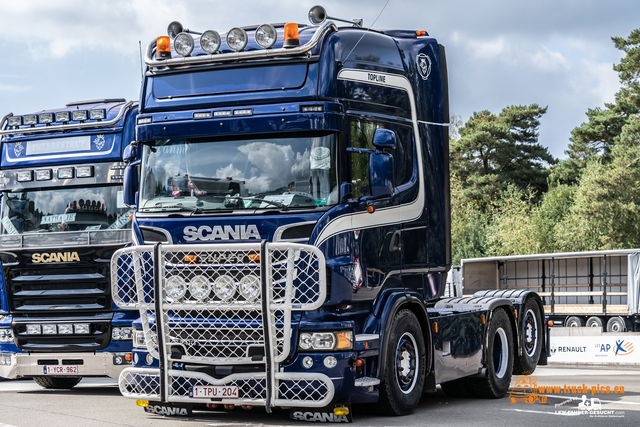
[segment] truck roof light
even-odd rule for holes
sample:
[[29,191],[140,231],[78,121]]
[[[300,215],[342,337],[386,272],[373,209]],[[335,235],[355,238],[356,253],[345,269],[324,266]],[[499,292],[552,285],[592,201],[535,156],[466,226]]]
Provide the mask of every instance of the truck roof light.
[[207,30],[202,33],[200,40],[200,46],[202,50],[209,54],[215,54],[219,49],[221,44],[221,40],[220,36],[218,32],[213,30]]
[[156,52],[170,53],[171,51],[171,47],[170,38],[167,36],[159,36],[161,37],[157,37],[157,43]]
[[152,117],[140,117],[142,118],[138,118],[137,123],[138,125],[147,124],[153,123],[152,122]]
[[23,116],[23,123],[26,125],[34,125],[38,123],[38,116],[36,115],[27,115]]
[[245,116],[252,115],[252,109],[239,109],[237,110],[233,110],[233,115],[236,116]]
[[167,33],[168,35],[171,39],[175,39],[177,35],[183,32],[183,27],[181,23],[177,21],[172,21],[169,25],[167,29]]
[[254,36],[256,43],[261,47],[265,49],[271,48],[277,40],[277,32],[274,26],[270,24],[262,24],[255,30]]
[[46,124],[52,123],[53,121],[53,114],[51,113],[43,113],[39,115],[39,123]]
[[55,113],[55,121],[61,123],[68,122],[70,119],[70,114],[67,110],[66,112],[61,112]]
[[417,37],[426,36],[427,34],[425,30],[419,30],[415,32],[415,33]]
[[232,115],[232,112],[229,110],[223,110],[221,111],[214,111],[214,117],[228,117]]
[[238,52],[243,50],[246,46],[248,39],[247,32],[243,29],[238,27],[234,27],[227,32],[226,37],[226,43],[229,48],[234,51]]
[[193,114],[193,118],[196,119],[202,119],[211,118],[212,116],[211,112],[209,111],[205,112],[194,112]]
[[185,57],[189,56],[192,52],[194,47],[194,40],[192,36],[188,33],[182,32],[175,37],[174,42],[174,50],[180,55]]
[[87,111],[85,110],[78,110],[72,112],[72,120],[75,121],[86,121],[88,117]]
[[286,23],[284,27],[284,40],[283,47],[286,48],[296,47],[300,45],[299,40],[298,23]]
[[22,125],[22,116],[13,116],[8,118],[8,126],[10,126],[14,127]]
[[89,112],[89,116],[90,120],[102,120],[106,118],[106,110],[104,109],[97,109],[95,110],[90,110]]

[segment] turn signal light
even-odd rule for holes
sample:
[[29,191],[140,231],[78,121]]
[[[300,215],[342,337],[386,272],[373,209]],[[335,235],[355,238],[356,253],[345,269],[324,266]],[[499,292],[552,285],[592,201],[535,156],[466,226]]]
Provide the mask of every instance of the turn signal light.
[[248,256],[249,260],[256,262],[260,261],[260,255],[258,254],[249,254]]
[[197,262],[197,256],[195,255],[186,255],[183,260],[184,260],[184,262],[194,263]]
[[136,400],[136,405],[142,407],[148,407],[149,405],[149,401],[147,400]]
[[125,360],[129,362],[133,361],[132,360],[132,355],[131,353],[127,353],[125,356]]
[[554,324],[554,322],[550,320],[549,322],[548,320],[548,326],[552,327]]
[[366,211],[367,209],[367,212],[371,214],[375,212],[375,207],[372,205],[368,205]]
[[298,23],[286,23],[284,27],[284,39],[283,48],[289,48],[299,46],[299,40]]
[[345,416],[349,414],[349,408],[347,407],[337,407],[333,409],[334,415],[339,416]]
[[485,314],[481,314],[481,324],[485,325],[484,324],[486,323],[486,319]]
[[341,349],[351,349],[352,347],[352,335],[351,331],[347,331],[343,332],[337,332],[335,335],[337,339],[337,344],[335,348],[336,350]]

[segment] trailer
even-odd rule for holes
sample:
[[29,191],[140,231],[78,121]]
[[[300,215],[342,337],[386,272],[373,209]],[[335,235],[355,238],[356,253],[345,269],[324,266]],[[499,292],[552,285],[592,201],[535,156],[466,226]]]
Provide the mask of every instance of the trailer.
[[640,250],[636,249],[543,254],[467,259],[462,260],[463,293],[468,294],[481,290],[512,290],[516,291],[529,290],[536,292],[542,299],[545,312],[556,326],[577,327],[588,326],[602,329],[607,332],[639,331],[639,322]]

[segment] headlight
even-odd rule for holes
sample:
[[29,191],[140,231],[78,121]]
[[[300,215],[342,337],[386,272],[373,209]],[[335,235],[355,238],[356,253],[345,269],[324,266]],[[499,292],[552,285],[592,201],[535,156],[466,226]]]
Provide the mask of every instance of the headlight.
[[89,334],[90,332],[90,327],[88,323],[81,323],[79,324],[74,324],[74,334]]
[[242,51],[245,47],[247,43],[247,39],[248,39],[246,31],[243,28],[235,27],[228,31],[226,38],[226,43],[231,50],[238,51]]
[[69,335],[73,334],[73,324],[59,324],[58,327],[58,333],[60,334]]
[[269,24],[263,24],[256,29],[254,37],[257,44],[263,48],[267,49],[273,46],[276,41],[277,37],[277,32],[274,26]]
[[338,332],[304,332],[300,334],[299,341],[299,347],[301,350],[314,351],[346,350],[350,350],[353,348],[352,333],[351,331],[342,331]]
[[166,288],[166,292],[167,296],[175,301],[177,301],[181,299],[185,296],[187,288],[186,284],[184,279],[178,276],[173,276],[167,281]]
[[134,348],[145,349],[147,348],[143,330],[135,329],[133,331],[133,346]]
[[239,290],[241,295],[248,301],[252,302],[259,298],[261,291],[260,280],[257,276],[249,275],[242,278],[239,283]]
[[236,287],[236,283],[232,277],[224,275],[217,278],[214,282],[214,291],[215,295],[223,301],[228,301],[235,295]]
[[201,35],[200,40],[200,45],[201,49],[207,53],[212,54],[218,51],[219,47],[220,47],[221,41],[220,35],[216,31],[212,30],[207,30]]
[[182,56],[189,56],[193,50],[194,46],[194,42],[193,38],[189,33],[182,33],[178,34],[174,40],[174,48],[177,53]]
[[[132,338],[132,328],[128,327],[114,327],[112,330],[112,340],[117,341],[131,340]],[[80,325],[75,325],[76,327]],[[77,332],[75,333],[81,333],[79,332],[75,331]],[[87,333],[89,332],[84,332]]]
[[190,281],[189,285],[189,289],[191,296],[199,301],[202,301],[209,296],[211,286],[207,276],[200,275],[195,277]]
[[5,343],[12,342],[14,341],[13,332],[11,329],[0,329],[0,343]]

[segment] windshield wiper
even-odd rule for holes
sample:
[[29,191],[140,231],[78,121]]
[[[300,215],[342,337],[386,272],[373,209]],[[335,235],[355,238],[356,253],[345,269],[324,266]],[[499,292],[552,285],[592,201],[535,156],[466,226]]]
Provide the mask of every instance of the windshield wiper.
[[199,208],[180,204],[174,205],[169,205],[163,206],[161,202],[157,202],[154,207],[157,208],[175,208],[183,210],[187,210],[192,212],[194,213],[201,214],[205,213]]
[[282,203],[277,201],[273,201],[260,198],[250,197],[228,196],[215,196],[211,195],[208,197],[219,199],[228,200],[226,199],[235,200],[243,200],[241,201],[248,200],[262,202],[275,206],[282,209],[284,211],[288,210],[288,206]]

